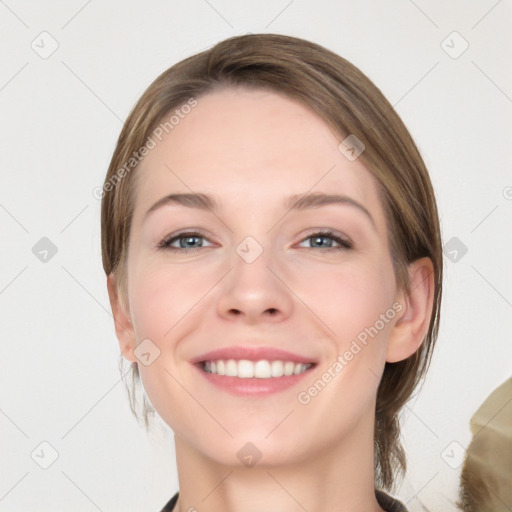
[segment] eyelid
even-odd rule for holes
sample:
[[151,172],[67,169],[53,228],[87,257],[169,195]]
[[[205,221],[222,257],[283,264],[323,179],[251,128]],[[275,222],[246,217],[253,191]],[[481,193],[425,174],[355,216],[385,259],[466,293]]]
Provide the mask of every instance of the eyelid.
[[[344,249],[353,249],[354,244],[350,237],[334,229],[330,228],[312,228],[309,233],[301,237],[299,244],[315,236],[324,236],[333,240],[341,246],[339,247],[328,247],[323,249],[324,251]],[[309,249],[315,249],[313,248],[306,248]]]
[[180,238],[188,236],[191,237],[195,236],[203,239],[209,241],[207,242],[213,243],[208,236],[207,236],[199,230],[194,228],[185,228],[185,229],[169,235],[163,238],[157,245],[157,250],[168,250],[178,252],[184,252],[196,249],[200,249],[205,247],[191,248],[178,248],[170,246],[171,243],[173,243]]
[[[349,237],[342,233],[331,228],[320,228],[311,228],[308,234],[303,235],[298,243],[302,243],[315,236],[322,237],[331,238],[334,242],[338,244],[338,247],[329,247],[319,248],[324,252],[331,251],[352,249],[354,245],[353,241]],[[191,228],[186,228],[182,230],[164,237],[157,245],[157,250],[168,250],[172,252],[186,252],[205,248],[210,246],[183,248],[172,247],[170,244],[181,238],[187,237],[196,237],[201,238],[211,243],[216,244],[199,229]],[[308,249],[315,250],[315,247],[306,247],[303,249]]]

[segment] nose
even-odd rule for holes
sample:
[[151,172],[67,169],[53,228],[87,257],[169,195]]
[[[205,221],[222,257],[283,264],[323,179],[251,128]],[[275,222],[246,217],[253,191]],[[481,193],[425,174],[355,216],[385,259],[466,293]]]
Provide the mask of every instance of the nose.
[[238,254],[234,254],[232,268],[221,284],[221,294],[218,301],[218,311],[219,315],[231,321],[236,321],[248,324],[255,324],[261,322],[281,322],[290,317],[293,309],[293,294],[286,284],[286,279],[279,270],[279,266],[276,259],[271,257],[264,251],[252,262],[248,262]]

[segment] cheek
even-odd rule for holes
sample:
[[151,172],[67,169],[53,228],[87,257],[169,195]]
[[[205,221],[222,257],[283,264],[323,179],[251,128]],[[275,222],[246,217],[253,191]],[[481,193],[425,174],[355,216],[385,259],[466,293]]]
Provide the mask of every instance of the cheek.
[[[195,409],[190,407],[190,397],[178,383],[183,382],[182,367],[176,364],[176,356],[181,339],[193,334],[193,328],[201,319],[195,316],[200,312],[200,307],[194,307],[207,290],[205,276],[179,268],[160,264],[156,265],[141,259],[140,264],[134,262],[130,275],[131,281],[130,302],[132,318],[137,343],[149,338],[159,350],[159,354],[150,365],[138,364],[142,384],[149,400],[157,412],[171,428],[179,428],[179,425],[189,425],[198,420],[194,417]],[[179,418],[175,414],[176,409],[180,411]]]
[[311,404],[311,411],[316,407],[321,409],[329,404],[330,418],[329,433],[333,436],[339,435],[336,429],[341,425],[348,427],[350,422],[355,423],[375,398],[385,362],[388,334],[398,313],[394,307],[395,287],[391,264],[383,259],[380,263],[375,260],[371,262],[359,262],[348,265],[337,271],[331,269],[325,272],[316,272],[314,281],[309,281],[309,294],[304,290],[302,297],[308,297],[310,307],[320,318],[322,324],[328,328],[323,341],[328,356],[313,379],[306,382],[298,399],[301,404]]
[[139,263],[132,267],[130,298],[132,319],[137,339],[150,338],[158,345],[172,339],[171,331],[185,316],[189,322],[189,315],[206,291],[207,278],[200,272],[193,271],[190,267],[186,269],[175,265],[171,267],[164,264],[153,264],[147,261]]
[[[365,259],[361,258],[339,266],[331,265],[316,266],[309,269],[304,269],[295,278],[295,289],[308,307],[323,323],[328,330],[326,334],[328,338],[335,339],[340,349],[344,348],[345,344],[366,328],[375,324],[392,306],[396,290],[391,263],[383,259]],[[384,335],[389,329],[389,321],[383,327],[379,321],[378,328]]]

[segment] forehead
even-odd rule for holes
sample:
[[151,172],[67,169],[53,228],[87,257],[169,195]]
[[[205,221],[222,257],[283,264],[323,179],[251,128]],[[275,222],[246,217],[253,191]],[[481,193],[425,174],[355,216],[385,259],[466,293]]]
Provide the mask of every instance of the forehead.
[[198,97],[198,104],[179,120],[160,141],[154,138],[156,145],[143,160],[138,170],[139,175],[135,213],[140,216],[141,210],[162,196],[175,191],[186,192],[205,192],[217,196],[222,207],[227,201],[234,207],[240,206],[270,204],[281,206],[283,196],[313,192],[339,193],[345,194],[362,203],[378,218],[383,215],[378,195],[377,182],[360,160],[349,161],[338,148],[342,138],[334,134],[323,119],[304,105],[282,94],[261,89],[227,88]]

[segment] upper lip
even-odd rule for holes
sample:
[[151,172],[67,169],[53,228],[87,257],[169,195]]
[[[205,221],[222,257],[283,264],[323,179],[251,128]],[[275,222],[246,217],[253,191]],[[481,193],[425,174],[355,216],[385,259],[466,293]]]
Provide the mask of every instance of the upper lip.
[[315,363],[314,359],[306,357],[284,350],[271,347],[257,346],[232,346],[211,351],[194,358],[190,361],[193,363],[208,361],[227,360],[231,359],[238,360],[247,360],[252,361],[267,360],[274,361],[272,360],[291,361],[297,363]]

